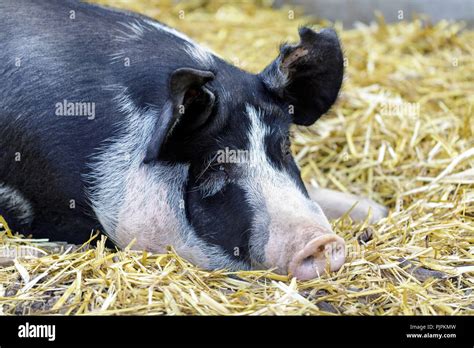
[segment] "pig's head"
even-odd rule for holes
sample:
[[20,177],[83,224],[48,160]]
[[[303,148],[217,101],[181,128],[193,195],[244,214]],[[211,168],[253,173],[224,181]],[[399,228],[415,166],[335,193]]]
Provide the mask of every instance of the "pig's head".
[[219,246],[229,258],[243,262],[254,268],[274,268],[281,273],[291,273],[300,279],[311,279],[328,270],[337,271],[344,262],[345,247],[342,239],[334,234],[327,219],[319,206],[309,198],[290,150],[289,128],[293,124],[309,126],[328,110],[337,98],[343,75],[343,58],[336,32],[327,29],[317,33],[305,27],[299,30],[301,42],[295,45],[283,45],[277,58],[259,74],[253,75],[222,63],[212,71],[184,67],[174,71],[170,77],[169,98],[163,110],[162,119],[148,146],[145,164],[157,160],[185,162],[190,165],[184,200],[187,220],[199,237],[208,243]]

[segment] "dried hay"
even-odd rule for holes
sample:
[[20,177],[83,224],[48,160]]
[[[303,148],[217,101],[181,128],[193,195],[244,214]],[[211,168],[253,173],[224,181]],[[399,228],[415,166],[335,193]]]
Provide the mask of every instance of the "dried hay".
[[[339,102],[330,114],[309,129],[297,129],[294,136],[294,150],[305,180],[313,180],[322,186],[368,196],[391,207],[390,216],[374,225],[352,223],[348,217],[334,221],[335,230],[348,242],[347,264],[337,273],[310,281],[301,282],[266,271],[228,273],[224,271],[207,272],[193,266],[173,253],[156,255],[130,250],[117,251],[105,249],[103,240],[94,248],[87,244],[81,248],[16,236],[7,229],[0,233],[1,247],[20,252],[33,249],[39,257],[26,257],[16,260],[0,258],[0,309],[2,314],[253,314],[357,314],[361,315],[438,314],[458,315],[474,313],[474,127],[472,120],[474,81],[474,31],[464,29],[462,24],[442,21],[433,26],[423,19],[386,25],[381,17],[370,26],[360,24],[353,31],[337,26],[345,48],[347,76]],[[221,1],[191,1],[175,6],[171,1],[118,1],[106,0],[101,2],[146,13],[180,29],[235,64],[254,72],[259,71],[277,54],[277,46],[284,40],[297,41],[297,26],[304,24],[321,24],[291,8],[273,10],[265,3],[242,2],[237,6]]]

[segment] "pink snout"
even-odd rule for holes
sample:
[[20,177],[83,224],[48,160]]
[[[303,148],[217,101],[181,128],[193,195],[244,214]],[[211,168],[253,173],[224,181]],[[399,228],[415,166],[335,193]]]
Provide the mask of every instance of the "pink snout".
[[345,243],[342,238],[332,233],[327,233],[311,240],[298,252],[295,255],[290,262],[288,269],[292,275],[301,280],[308,280],[318,277],[326,272],[326,270],[333,271],[339,270],[345,262]]

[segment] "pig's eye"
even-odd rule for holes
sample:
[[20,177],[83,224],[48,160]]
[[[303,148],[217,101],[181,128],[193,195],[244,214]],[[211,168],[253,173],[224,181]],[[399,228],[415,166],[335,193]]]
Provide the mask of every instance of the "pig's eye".
[[197,182],[197,188],[201,193],[202,197],[205,198],[210,197],[221,191],[229,181],[229,176],[226,168],[224,164],[212,164],[206,171]]

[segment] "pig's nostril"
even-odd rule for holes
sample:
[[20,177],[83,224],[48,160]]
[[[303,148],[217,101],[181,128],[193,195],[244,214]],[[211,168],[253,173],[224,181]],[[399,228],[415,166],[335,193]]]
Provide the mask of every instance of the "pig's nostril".
[[321,275],[326,271],[329,266],[329,271],[336,271],[342,266],[345,260],[345,244],[343,239],[332,233],[328,233],[312,240],[304,246],[305,247],[294,256],[289,265],[289,271],[296,277],[301,280],[305,280],[315,278]]
[[[318,256],[312,255],[303,259],[299,265],[292,273],[299,279],[305,278],[302,273],[301,271],[304,270],[308,270],[312,272],[312,269],[316,271],[315,277],[321,275],[320,268],[319,266],[318,268],[318,263],[323,260],[318,260]],[[324,252],[324,247],[323,250]]]
[[308,266],[312,266],[313,262],[314,262],[314,258],[313,256],[309,256],[309,257],[304,258],[302,262],[303,265]]

